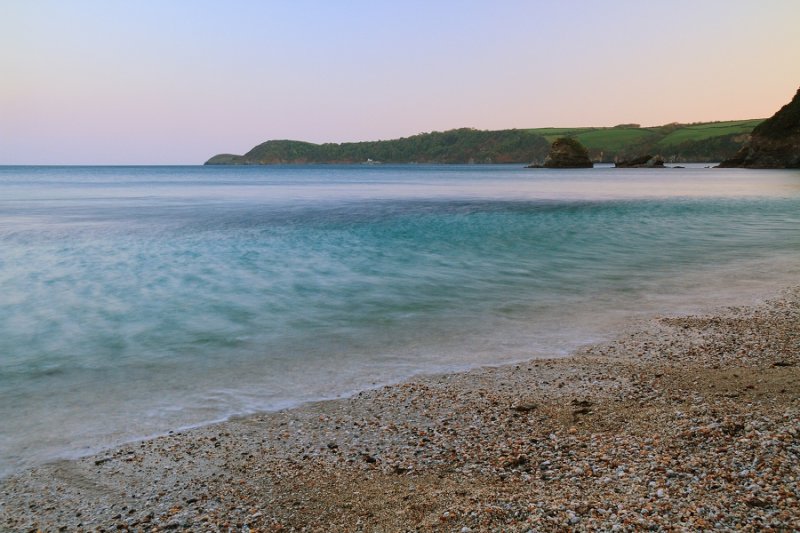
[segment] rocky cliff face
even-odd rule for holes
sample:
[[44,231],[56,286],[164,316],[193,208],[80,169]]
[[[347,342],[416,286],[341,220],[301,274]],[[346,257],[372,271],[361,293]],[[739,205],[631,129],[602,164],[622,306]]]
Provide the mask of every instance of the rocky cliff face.
[[748,143],[732,158],[723,162],[719,166],[725,168],[800,168],[800,88],[791,102],[784,106],[774,115],[755,128]]
[[554,141],[543,165],[546,168],[592,168],[593,164],[586,149],[581,143],[574,139],[570,138],[559,138]]

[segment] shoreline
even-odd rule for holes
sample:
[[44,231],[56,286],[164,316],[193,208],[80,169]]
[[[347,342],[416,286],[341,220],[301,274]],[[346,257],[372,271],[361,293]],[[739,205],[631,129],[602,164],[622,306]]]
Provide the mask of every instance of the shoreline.
[[135,530],[249,528],[253,530],[429,530],[466,531],[576,528],[597,529],[800,528],[800,293],[797,286],[758,306],[725,308],[709,315],[654,318],[608,342],[585,347],[566,357],[479,368],[459,373],[424,376],[339,399],[308,403],[288,410],[246,416],[124,445],[96,455],[42,465],[0,480],[0,530],[122,528]]

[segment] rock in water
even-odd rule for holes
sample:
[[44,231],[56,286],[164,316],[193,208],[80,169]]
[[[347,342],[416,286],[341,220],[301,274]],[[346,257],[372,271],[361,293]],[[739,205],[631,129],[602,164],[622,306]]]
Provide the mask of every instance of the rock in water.
[[615,168],[664,168],[664,160],[659,156],[645,155],[630,160],[620,161],[615,163]]
[[592,168],[593,164],[589,157],[588,152],[584,146],[576,140],[571,138],[559,138],[554,141],[542,167],[549,168]]
[[792,101],[781,108],[778,112],[755,128],[748,143],[732,158],[721,163],[718,167],[727,168],[800,168],[800,87]]

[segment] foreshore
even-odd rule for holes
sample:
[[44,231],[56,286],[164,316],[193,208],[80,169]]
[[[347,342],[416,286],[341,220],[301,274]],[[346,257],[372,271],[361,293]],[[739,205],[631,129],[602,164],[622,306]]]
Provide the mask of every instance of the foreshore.
[[43,465],[0,481],[0,531],[165,530],[220,531],[440,531],[665,530],[800,530],[800,288],[792,288],[761,305],[723,309],[708,315],[652,318],[609,342],[583,348],[571,356],[415,379],[409,382],[360,393],[352,398],[308,404],[295,409],[252,416],[130,444],[95,456]]

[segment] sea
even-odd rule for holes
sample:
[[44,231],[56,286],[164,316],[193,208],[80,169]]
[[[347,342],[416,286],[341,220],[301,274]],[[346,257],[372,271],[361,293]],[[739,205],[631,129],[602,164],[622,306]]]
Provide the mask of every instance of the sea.
[[0,167],[0,477],[51,460],[86,455],[112,446],[251,413],[283,409],[311,401],[338,398],[416,376],[567,354],[584,344],[610,339],[629,323],[659,315],[699,313],[716,307],[756,302],[800,281],[800,172],[708,168],[616,169],[606,166],[576,170],[525,169],[517,165],[280,165],[276,166]]

